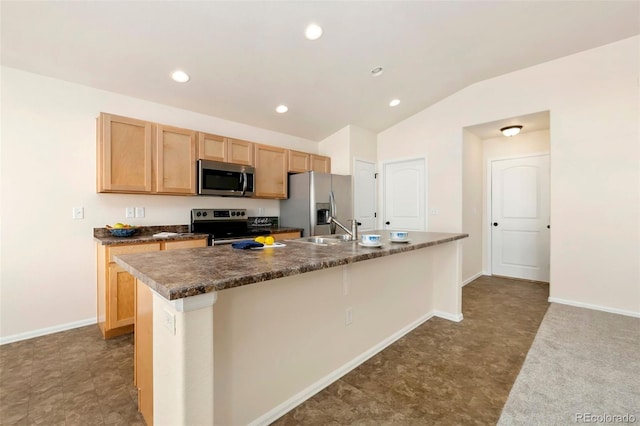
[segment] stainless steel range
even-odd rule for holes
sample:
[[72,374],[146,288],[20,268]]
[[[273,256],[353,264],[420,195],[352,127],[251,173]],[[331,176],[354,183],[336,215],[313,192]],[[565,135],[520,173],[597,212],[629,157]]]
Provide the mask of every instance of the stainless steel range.
[[228,244],[242,240],[251,239],[260,235],[265,236],[270,234],[269,229],[258,229],[249,226],[248,217],[246,209],[192,209],[191,216],[190,231],[196,233],[204,233],[209,234],[209,245]]

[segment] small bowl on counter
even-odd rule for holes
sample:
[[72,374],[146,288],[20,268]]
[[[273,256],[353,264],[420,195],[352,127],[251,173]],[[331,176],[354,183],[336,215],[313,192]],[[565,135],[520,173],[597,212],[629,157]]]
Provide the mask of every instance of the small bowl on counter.
[[105,227],[111,232],[112,236],[119,237],[129,237],[133,235],[137,232],[137,227],[131,227],[133,226],[118,228],[112,227],[108,225]]

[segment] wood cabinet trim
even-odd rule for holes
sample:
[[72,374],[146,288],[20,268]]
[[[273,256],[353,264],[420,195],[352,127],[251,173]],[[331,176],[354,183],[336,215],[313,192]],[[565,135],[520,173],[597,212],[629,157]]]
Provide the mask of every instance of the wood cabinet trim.
[[[198,147],[197,158],[202,159],[214,161],[227,162],[228,153],[227,144],[228,146],[227,138],[223,136],[207,133],[201,132],[197,132],[198,143]],[[207,154],[207,141],[212,141],[217,142],[221,149],[220,155],[211,155]]]

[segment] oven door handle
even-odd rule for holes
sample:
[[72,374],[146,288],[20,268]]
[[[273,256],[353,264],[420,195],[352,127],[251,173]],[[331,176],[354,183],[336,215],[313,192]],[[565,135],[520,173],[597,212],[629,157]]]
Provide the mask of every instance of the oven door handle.
[[231,244],[236,242],[249,241],[253,241],[252,237],[248,237],[243,238],[239,238],[229,239],[217,240],[213,237],[211,243],[212,246],[221,245],[226,245]]

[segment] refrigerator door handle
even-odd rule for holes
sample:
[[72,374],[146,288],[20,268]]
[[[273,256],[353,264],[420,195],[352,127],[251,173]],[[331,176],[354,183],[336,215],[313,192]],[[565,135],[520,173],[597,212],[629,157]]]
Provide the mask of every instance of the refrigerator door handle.
[[[337,218],[337,211],[335,199],[335,195],[334,194],[331,190],[329,195],[330,201],[330,210],[329,215],[334,218]],[[335,235],[336,231],[336,224],[332,221],[330,224],[330,233]]]

